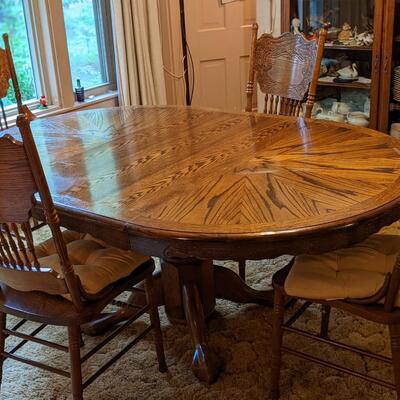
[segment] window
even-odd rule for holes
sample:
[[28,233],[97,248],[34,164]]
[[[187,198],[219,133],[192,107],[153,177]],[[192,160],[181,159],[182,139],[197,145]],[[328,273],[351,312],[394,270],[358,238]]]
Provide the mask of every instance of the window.
[[114,54],[109,54],[113,47],[109,46],[107,42],[111,37],[109,28],[110,24],[104,23],[109,21],[109,2],[98,0],[63,0],[63,10],[66,29],[69,56],[71,68],[71,76],[74,84],[79,79],[84,87],[91,88],[106,84],[115,83],[113,63]]
[[[13,58],[16,70],[22,98],[24,102],[37,98],[37,92],[34,72],[30,48],[31,48],[28,37],[27,22],[25,18],[24,6],[22,0],[0,0],[0,33],[8,33],[10,40],[10,46],[12,50]],[[5,107],[14,105],[16,102],[14,95],[14,91],[11,85],[7,95],[3,102]]]
[[[75,100],[73,89],[76,85],[76,80],[80,79],[87,95],[99,95],[116,89],[111,10],[111,2],[107,0],[63,0],[59,1],[29,0],[0,0],[0,34],[8,32],[13,57],[23,101],[28,103],[31,109],[38,105],[38,97],[45,95],[49,105],[62,108],[74,108]],[[16,113],[15,100],[11,86],[7,98],[3,101],[9,116]],[[65,31],[59,28],[65,25]],[[3,47],[1,39],[0,47]]]

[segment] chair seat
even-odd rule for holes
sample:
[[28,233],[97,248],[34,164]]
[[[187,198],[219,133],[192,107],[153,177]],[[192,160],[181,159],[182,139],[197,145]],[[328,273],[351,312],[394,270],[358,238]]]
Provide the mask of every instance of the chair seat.
[[[67,248],[70,261],[73,266],[75,272],[80,279],[83,289],[90,295],[94,295],[113,283],[130,275],[132,272],[150,258],[144,255],[131,251],[125,251],[117,248],[111,247],[89,235],[82,234],[71,231],[64,231],[63,235]],[[62,270],[53,239],[50,239],[36,246],[36,254],[40,263],[41,267],[50,267],[57,272],[61,274]]]
[[[353,299],[365,299],[375,296],[383,288],[387,274],[391,273],[395,264],[397,256],[400,250],[400,236],[376,234],[370,237],[363,242],[351,247],[319,255],[301,255],[296,258],[285,282],[284,288],[286,293],[290,296],[309,299],[328,300]],[[400,295],[395,301],[395,306],[400,306]]]

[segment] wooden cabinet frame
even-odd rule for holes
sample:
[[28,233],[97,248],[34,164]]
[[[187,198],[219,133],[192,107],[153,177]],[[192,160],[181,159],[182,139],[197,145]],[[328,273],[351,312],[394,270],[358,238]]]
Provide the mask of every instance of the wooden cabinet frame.
[[[370,128],[377,129],[381,127],[380,118],[380,113],[382,113],[382,107],[380,103],[380,98],[382,95],[382,55],[383,51],[382,48],[388,40],[387,37],[390,33],[385,33],[383,27],[387,27],[387,21],[390,16],[390,7],[388,7],[386,3],[391,2],[395,3],[395,0],[375,0],[374,23],[374,40],[371,59],[371,78],[372,76],[370,92],[371,103]],[[281,0],[281,26],[282,32],[289,31],[290,29],[292,16],[290,6],[290,0]],[[389,87],[388,91],[390,95],[390,76],[385,81],[385,85]],[[393,31],[391,34],[391,38],[393,38]],[[386,111],[386,119],[388,113]],[[394,12],[394,7],[393,9],[392,15]],[[391,61],[387,63],[390,65]],[[388,103],[387,108],[390,107]],[[393,27],[393,21],[391,25]]]

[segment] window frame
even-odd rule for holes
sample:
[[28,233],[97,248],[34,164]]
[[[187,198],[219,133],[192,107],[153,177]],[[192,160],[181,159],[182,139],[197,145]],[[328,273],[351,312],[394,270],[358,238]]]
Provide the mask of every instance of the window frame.
[[[23,0],[23,5],[37,96],[45,95],[49,108],[49,112],[59,109],[70,109],[81,103],[76,102],[71,74],[62,0]],[[93,0],[95,15],[97,37],[100,44],[101,54],[100,61],[102,68],[102,72],[107,74],[107,82],[90,88],[85,89],[85,102],[90,98],[109,94],[115,97],[117,88],[112,20],[110,4],[107,0]],[[38,98],[23,103],[28,105],[30,109],[35,112],[40,104]],[[13,105],[6,108],[7,118],[17,115],[17,106]]]
[[[92,0],[93,6],[97,43],[100,60],[101,75],[104,82],[94,86],[85,87],[85,93],[86,97],[93,96],[97,96],[108,91],[116,90],[116,78],[115,61],[114,46],[112,26],[112,18],[109,0]],[[103,23],[107,20],[107,24]],[[71,71],[70,74],[72,76]]]

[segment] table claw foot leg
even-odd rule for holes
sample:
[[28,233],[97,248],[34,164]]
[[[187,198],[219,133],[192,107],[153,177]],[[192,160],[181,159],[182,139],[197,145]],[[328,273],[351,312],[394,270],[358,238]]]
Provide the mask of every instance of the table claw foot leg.
[[197,286],[194,282],[183,284],[183,299],[186,319],[190,329],[195,348],[192,364],[192,369],[196,377],[200,380],[209,383],[213,383],[216,379],[222,369],[222,362],[211,348],[206,344],[206,335],[203,308]]
[[223,366],[222,362],[212,350],[210,350],[206,344],[197,344],[196,347],[193,358],[191,367],[193,372],[198,379],[206,382],[210,384],[214,382],[222,370]]

